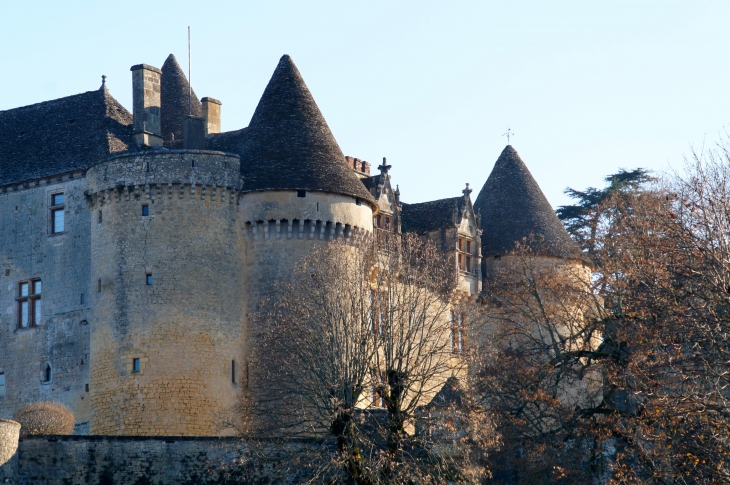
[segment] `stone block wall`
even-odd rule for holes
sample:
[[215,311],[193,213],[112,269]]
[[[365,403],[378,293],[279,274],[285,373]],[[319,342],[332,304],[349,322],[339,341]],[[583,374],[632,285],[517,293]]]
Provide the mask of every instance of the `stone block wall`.
[[[11,418],[17,409],[26,404],[39,401],[59,401],[72,410],[81,429],[90,419],[89,399],[86,386],[89,382],[89,327],[91,302],[89,284],[90,249],[89,214],[84,194],[87,184],[82,171],[35,181],[0,192],[0,371],[5,375],[5,386],[0,391],[0,418]],[[18,323],[18,284],[36,278],[42,281],[41,301],[42,309],[39,325],[20,329]],[[64,192],[65,229],[59,234],[51,234],[51,194]],[[51,368],[51,379],[47,381],[44,370],[48,364]]]
[[240,364],[243,360],[242,328],[245,310],[241,296],[244,283],[242,244],[237,205],[240,182],[238,157],[215,152],[195,151],[163,152],[117,156],[90,169],[88,198],[94,221],[91,238],[92,278],[96,280],[91,346],[93,367],[91,371],[91,434],[163,436],[210,436],[222,433],[216,418],[234,405],[240,390]]
[[17,452],[11,461],[0,467],[0,483],[18,485],[128,485],[203,485],[245,483],[266,483],[273,484],[300,483],[310,474],[311,458],[317,454],[324,444],[316,441],[301,441],[279,444],[272,442],[245,442],[238,438],[83,436],[35,436],[20,439]]

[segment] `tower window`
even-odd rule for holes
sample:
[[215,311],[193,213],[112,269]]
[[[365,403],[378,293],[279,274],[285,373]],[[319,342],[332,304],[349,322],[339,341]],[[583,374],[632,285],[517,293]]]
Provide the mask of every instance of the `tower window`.
[[140,360],[140,358],[133,358],[132,372],[135,373],[139,373],[141,369]]
[[51,194],[51,205],[50,209],[51,223],[51,233],[54,234],[65,232],[65,197],[63,192],[59,193]]
[[153,284],[152,275],[153,274],[147,273],[146,276],[146,285],[151,285]]
[[39,325],[41,321],[42,310],[41,301],[41,294],[42,284],[40,279],[35,280],[20,282],[18,289],[18,324],[19,328],[26,328]]
[[102,212],[100,209],[98,212],[98,223],[102,223]]
[[80,295],[80,304],[83,305],[85,304],[85,295],[86,294],[82,293]]
[[43,382],[46,383],[50,383],[52,379],[52,370],[50,364],[46,364],[46,365],[43,371]]
[[362,202],[360,198],[356,198],[355,203],[356,201],[356,205],[358,205],[358,206],[362,204]]
[[306,191],[304,190],[298,190],[297,193],[297,197],[302,198],[306,197]]
[[142,205],[142,216],[149,216],[149,205]]
[[5,396],[6,384],[5,376],[4,372],[0,372],[0,397]]
[[233,360],[231,362],[231,375],[232,383],[236,384],[236,362],[237,361]]
[[102,284],[101,279],[98,279],[97,282],[97,292],[101,292],[102,290]]

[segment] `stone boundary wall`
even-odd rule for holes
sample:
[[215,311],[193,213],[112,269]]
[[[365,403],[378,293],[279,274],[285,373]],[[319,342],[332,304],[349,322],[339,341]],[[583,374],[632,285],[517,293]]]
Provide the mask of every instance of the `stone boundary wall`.
[[20,439],[18,450],[14,457],[0,468],[0,484],[27,485],[118,485],[189,485],[198,484],[205,485],[237,483],[266,483],[273,484],[300,483],[309,473],[308,464],[313,463],[311,457],[322,451],[323,442],[311,440],[289,441],[285,443],[270,441],[245,442],[239,438],[95,436],[33,436]]

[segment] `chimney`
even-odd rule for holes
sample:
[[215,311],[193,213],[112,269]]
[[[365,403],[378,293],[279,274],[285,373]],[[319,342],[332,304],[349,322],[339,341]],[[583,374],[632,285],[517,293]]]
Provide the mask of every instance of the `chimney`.
[[201,99],[203,111],[203,116],[205,120],[205,134],[206,136],[213,133],[220,133],[221,127],[221,107],[222,103],[218,100],[209,97],[205,97]]
[[191,116],[187,116],[183,121],[183,148],[188,149],[205,150],[205,118],[200,118]]
[[161,103],[160,92],[161,70],[145,64],[140,64],[131,67],[133,78],[133,137],[140,148],[145,147],[162,146],[163,140],[161,134],[160,107]]

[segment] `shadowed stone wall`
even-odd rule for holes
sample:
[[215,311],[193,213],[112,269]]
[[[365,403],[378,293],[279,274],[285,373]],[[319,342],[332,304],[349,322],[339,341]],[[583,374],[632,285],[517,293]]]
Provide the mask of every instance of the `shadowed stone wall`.
[[[92,300],[89,287],[90,235],[89,213],[84,194],[86,187],[85,172],[81,171],[42,179],[0,189],[0,371],[5,377],[4,389],[0,388],[0,418],[11,418],[17,409],[26,404],[39,401],[57,401],[71,409],[80,428],[91,419],[87,389],[89,371],[89,325]],[[42,282],[41,300],[42,308],[38,325],[19,329],[18,310],[19,283],[37,278]],[[63,192],[64,198],[65,227],[61,233],[51,234],[51,195]],[[51,366],[51,379],[46,381],[45,368]]]
[[18,485],[65,485],[76,484],[107,485],[114,484],[197,485],[237,483],[299,483],[309,473],[306,457],[315,455],[323,443],[312,441],[302,441],[279,444],[271,442],[244,442],[237,438],[129,437],[93,436],[35,436],[21,439],[17,452],[11,461],[0,467],[0,483]]

